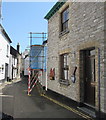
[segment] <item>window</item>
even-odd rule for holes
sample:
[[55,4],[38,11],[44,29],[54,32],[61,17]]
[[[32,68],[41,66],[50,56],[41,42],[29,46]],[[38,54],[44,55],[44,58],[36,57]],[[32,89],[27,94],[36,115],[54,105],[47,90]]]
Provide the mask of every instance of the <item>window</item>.
[[9,54],[9,45],[7,45],[7,55],[6,55],[8,58]]
[[65,9],[61,14],[61,31],[65,31],[68,30],[68,26],[69,16],[69,7]]
[[68,54],[64,54],[60,56],[60,82],[63,83],[67,84],[68,86],[69,82],[68,84],[69,71],[68,58]]
[[13,58],[14,60],[14,66],[15,64],[15,57]]

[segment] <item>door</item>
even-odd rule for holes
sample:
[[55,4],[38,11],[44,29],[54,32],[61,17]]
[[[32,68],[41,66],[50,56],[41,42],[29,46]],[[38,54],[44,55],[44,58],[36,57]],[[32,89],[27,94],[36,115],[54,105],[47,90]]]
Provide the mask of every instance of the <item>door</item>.
[[5,80],[8,81],[8,65],[9,64],[5,63]]
[[13,64],[12,66],[12,81],[13,79]]
[[83,70],[85,70],[84,77],[85,81],[84,79],[84,102],[90,105],[95,106],[95,49],[91,50],[85,50],[85,57],[84,62],[85,60],[85,66],[84,64],[85,69]]

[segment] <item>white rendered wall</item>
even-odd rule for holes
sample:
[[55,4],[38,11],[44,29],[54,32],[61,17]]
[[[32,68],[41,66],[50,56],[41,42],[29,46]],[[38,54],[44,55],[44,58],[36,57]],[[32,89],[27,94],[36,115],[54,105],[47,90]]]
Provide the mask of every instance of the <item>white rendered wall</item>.
[[[9,62],[10,60],[9,65],[9,78],[12,79],[12,65],[13,67],[13,78],[16,78],[17,76],[17,58],[15,58],[15,65],[14,62],[14,56],[10,54],[10,58]],[[15,68],[16,68],[16,69],[15,70]]]
[[[5,79],[5,63],[9,64],[10,48],[10,44],[4,36],[0,33],[0,68],[2,68],[3,65],[4,67],[3,72],[2,69],[0,69],[0,80]],[[9,47],[8,54],[8,58],[7,55],[7,44]],[[9,77],[9,74],[8,75]]]
[[24,60],[24,75],[28,75],[28,70],[27,70],[29,66],[29,57],[26,57]]

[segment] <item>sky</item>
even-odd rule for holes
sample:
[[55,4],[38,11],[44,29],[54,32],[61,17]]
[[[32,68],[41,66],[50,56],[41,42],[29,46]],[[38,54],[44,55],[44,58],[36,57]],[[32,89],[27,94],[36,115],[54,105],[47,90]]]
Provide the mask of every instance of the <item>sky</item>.
[[12,40],[12,44],[11,44],[15,49],[18,42],[20,43],[21,49],[20,51],[23,52],[29,44],[29,37],[28,33],[31,32],[46,32],[48,31],[47,27],[48,28],[47,24],[48,24],[47,20],[44,19],[45,16],[53,6],[56,3],[54,2],[3,2],[2,5],[2,18],[3,16],[2,24],[7,33],[11,39]]

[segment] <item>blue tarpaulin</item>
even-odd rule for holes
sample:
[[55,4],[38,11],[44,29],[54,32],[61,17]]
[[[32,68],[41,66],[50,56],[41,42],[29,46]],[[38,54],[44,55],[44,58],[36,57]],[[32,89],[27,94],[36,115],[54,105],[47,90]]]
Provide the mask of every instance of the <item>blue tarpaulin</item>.
[[32,45],[30,51],[30,68],[33,69],[42,69],[46,70],[46,57],[47,51],[47,47],[42,45]]

